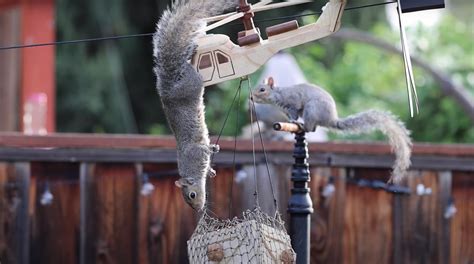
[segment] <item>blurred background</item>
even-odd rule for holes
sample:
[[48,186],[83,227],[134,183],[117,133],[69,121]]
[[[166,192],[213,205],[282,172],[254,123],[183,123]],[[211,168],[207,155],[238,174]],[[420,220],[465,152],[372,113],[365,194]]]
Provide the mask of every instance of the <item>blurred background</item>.
[[[0,263],[187,263],[187,242],[196,227],[198,216],[184,201],[174,182],[179,179],[174,138],[170,134],[155,87],[151,35],[158,20],[170,1],[131,0],[0,0]],[[414,145],[409,177],[399,185],[386,184],[394,159],[387,144],[337,141],[308,145],[311,180],[308,185],[315,212],[311,217],[311,263],[474,263],[474,199],[474,24],[472,0],[446,0],[446,8],[403,14],[420,102],[420,114],[413,118],[409,116],[403,58],[401,53],[396,4],[392,3],[359,9],[354,7],[387,2],[383,0],[349,0],[340,31],[330,37],[287,50],[272,58],[268,64],[250,77],[250,86],[254,86],[271,74],[281,86],[306,81],[322,86],[334,96],[341,117],[372,108],[391,111],[405,122],[415,141],[432,143]],[[274,142],[256,147],[248,140],[221,138],[221,151],[212,162],[218,176],[207,182],[208,210],[221,219],[231,218],[255,207],[254,192],[258,185],[260,206],[268,214],[274,213],[274,198],[284,219],[288,223],[287,207],[292,183],[289,178],[293,171],[293,142]],[[240,103],[235,104],[224,127],[224,122],[239,85],[239,81],[230,81],[205,89],[206,121],[213,136],[217,134],[251,136],[247,85],[243,86]],[[316,0],[310,4],[284,8],[256,14],[255,23],[261,29],[297,18],[301,26],[315,21],[325,1]],[[355,139],[360,140],[386,140],[379,134],[350,137],[323,132],[308,134],[311,140]],[[213,31],[235,37],[243,27],[236,21]],[[265,126],[272,123],[273,112],[259,106],[257,111]],[[73,41],[66,45],[53,45],[30,48],[7,48],[12,46],[54,42]],[[102,42],[94,38],[130,36]],[[23,134],[50,134],[46,136],[31,136]],[[83,133],[72,135],[53,132]]]
[[[287,50],[296,60],[307,81],[324,87],[336,98],[340,117],[371,108],[393,111],[406,123],[415,141],[473,143],[474,139],[474,113],[472,100],[474,92],[474,36],[473,5],[470,0],[445,1],[448,8],[404,14],[409,45],[414,62],[414,70],[420,103],[420,115],[409,118],[404,70],[402,56],[392,50],[400,47],[399,30],[395,4],[345,11],[341,33],[338,35]],[[117,40],[101,41],[25,49],[0,50],[0,131],[21,131],[24,125],[22,119],[27,101],[31,99],[29,93],[46,91],[48,107],[48,132],[170,134],[155,88],[151,36],[144,36]],[[73,1],[69,0],[45,1],[27,1],[23,4],[2,0],[0,4],[0,43],[2,47],[15,45],[154,32],[155,24],[170,1],[136,0]],[[239,81],[231,81],[206,89],[206,118],[211,134],[218,134]],[[260,21],[286,16],[317,12],[324,4],[323,0],[308,5],[291,7],[256,14],[255,20],[258,27],[264,28],[290,19]],[[233,114],[223,131],[224,135],[232,135],[237,127],[238,131],[249,122],[248,106],[243,102],[238,110],[240,114],[238,123]],[[215,31],[235,36],[242,26],[237,23],[231,23]],[[317,16],[309,15],[298,18],[301,25],[317,20]],[[374,1],[360,0],[347,2],[349,7],[375,3]],[[261,70],[250,77],[253,86],[262,79]],[[362,137],[366,139],[380,139],[381,135],[375,134]],[[330,138],[342,137],[329,134]]]

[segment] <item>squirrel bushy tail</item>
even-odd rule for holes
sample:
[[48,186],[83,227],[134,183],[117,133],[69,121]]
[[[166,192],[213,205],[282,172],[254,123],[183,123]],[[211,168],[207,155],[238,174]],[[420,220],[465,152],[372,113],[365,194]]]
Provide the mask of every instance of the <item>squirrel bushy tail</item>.
[[156,28],[156,32],[153,37],[155,64],[155,72],[159,80],[158,89],[166,89],[173,86],[176,80],[181,77],[186,68],[182,68],[192,56],[196,48],[195,39],[199,34],[198,30],[206,25],[200,20],[206,17],[220,14],[226,10],[237,7],[237,0],[175,0],[172,7],[164,12]]
[[390,180],[395,183],[399,183],[405,174],[407,169],[410,165],[411,147],[412,143],[409,136],[409,132],[398,118],[388,112],[373,110],[369,110],[364,112],[359,113],[343,118],[338,119],[335,123],[331,124],[330,128],[345,132],[357,134],[370,132],[377,129],[387,136],[393,152],[395,153],[396,159],[393,167],[392,176]]

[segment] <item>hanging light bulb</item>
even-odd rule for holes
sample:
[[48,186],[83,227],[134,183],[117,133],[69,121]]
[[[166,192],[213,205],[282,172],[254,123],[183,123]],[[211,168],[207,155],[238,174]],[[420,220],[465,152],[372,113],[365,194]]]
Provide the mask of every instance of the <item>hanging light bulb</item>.
[[149,177],[147,174],[143,174],[142,183],[141,192],[140,190],[141,195],[145,196],[149,196],[154,190],[155,188],[153,184],[149,182]]
[[334,179],[331,177],[330,177],[328,182],[324,187],[321,193],[322,196],[326,198],[329,198],[334,194],[335,190],[335,185],[333,183]]
[[448,200],[448,204],[444,212],[444,217],[445,219],[449,219],[453,217],[457,212],[457,208],[456,208],[454,203],[454,199],[452,197]]
[[49,186],[49,182],[47,182],[45,186],[44,192],[42,194],[40,200],[40,204],[44,206],[46,206],[52,204],[54,197],[50,190]]
[[424,195],[431,195],[432,191],[432,189],[428,187],[427,186],[426,188],[424,184],[418,184],[416,187],[416,191],[417,195],[421,196]]
[[238,183],[239,183],[245,180],[248,176],[247,172],[242,168],[240,168],[236,173],[235,178],[235,182]]

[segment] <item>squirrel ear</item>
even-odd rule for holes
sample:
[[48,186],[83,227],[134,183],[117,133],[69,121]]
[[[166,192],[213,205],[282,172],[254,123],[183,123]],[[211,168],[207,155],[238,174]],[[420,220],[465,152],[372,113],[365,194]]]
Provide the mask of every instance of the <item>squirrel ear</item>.
[[271,89],[273,89],[274,85],[274,79],[271,77],[270,76],[267,80],[267,85],[270,86]]
[[176,187],[181,188],[183,187],[180,180],[179,180],[175,181],[175,183]]
[[194,185],[195,182],[194,179],[190,178],[180,178],[179,180],[175,181],[175,185],[179,188],[183,188],[185,186]]

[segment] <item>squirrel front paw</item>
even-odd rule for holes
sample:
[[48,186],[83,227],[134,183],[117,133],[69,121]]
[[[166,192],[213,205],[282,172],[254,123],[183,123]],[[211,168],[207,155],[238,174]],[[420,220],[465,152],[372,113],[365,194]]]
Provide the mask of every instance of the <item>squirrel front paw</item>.
[[216,171],[214,169],[210,168],[209,167],[208,174],[207,172],[208,177],[213,178],[216,176]]
[[220,146],[216,144],[211,144],[210,143],[209,148],[212,154],[213,153],[218,153],[220,150]]

